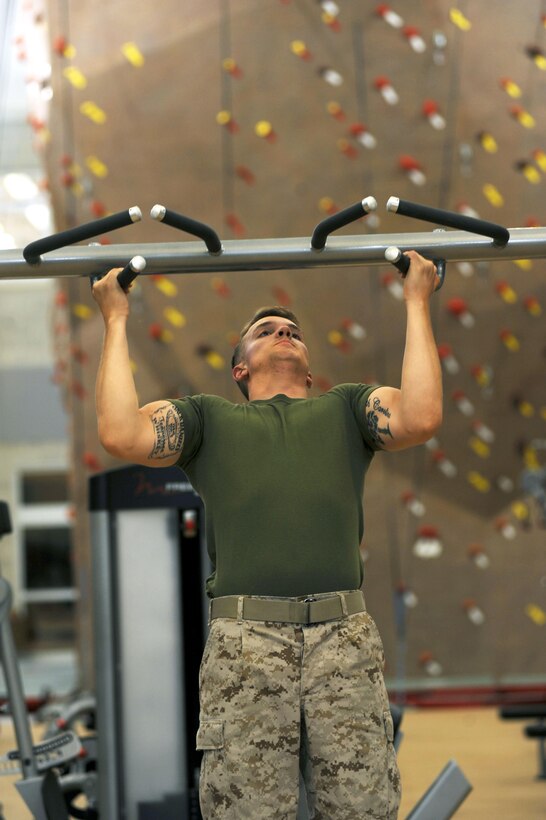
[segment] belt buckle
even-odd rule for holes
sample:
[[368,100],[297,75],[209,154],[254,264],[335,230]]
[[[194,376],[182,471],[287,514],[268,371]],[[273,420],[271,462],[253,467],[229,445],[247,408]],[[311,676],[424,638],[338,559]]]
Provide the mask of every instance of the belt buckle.
[[312,596],[308,596],[304,599],[304,603],[308,604],[306,615],[306,624],[308,625],[312,623],[311,618],[311,609],[310,604],[317,601],[318,599],[314,596],[310,595]]
[[340,602],[342,613],[342,615],[344,619],[348,618],[349,613],[348,612],[347,602],[344,593],[339,593],[338,598]]

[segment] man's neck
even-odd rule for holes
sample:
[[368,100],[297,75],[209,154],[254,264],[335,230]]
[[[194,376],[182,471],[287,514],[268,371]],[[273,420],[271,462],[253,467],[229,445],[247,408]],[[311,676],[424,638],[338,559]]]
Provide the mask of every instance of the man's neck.
[[308,388],[306,384],[303,385],[288,379],[277,378],[275,379],[257,380],[249,385],[249,401],[260,400],[267,400],[279,394],[283,394],[290,398],[308,398]]

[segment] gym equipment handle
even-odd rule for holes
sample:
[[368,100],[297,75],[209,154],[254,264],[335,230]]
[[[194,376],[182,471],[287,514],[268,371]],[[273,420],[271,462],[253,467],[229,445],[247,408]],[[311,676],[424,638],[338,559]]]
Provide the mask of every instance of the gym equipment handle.
[[311,247],[318,252],[324,249],[328,235],[332,232],[356,220],[377,209],[377,202],[374,197],[369,196],[349,207],[328,217],[316,226],[312,235],[311,242]]
[[[401,272],[403,277],[406,276],[410,266],[410,258],[397,247],[391,246],[385,250],[385,259],[395,266]],[[446,259],[434,259],[433,261],[436,266],[439,283],[435,289],[435,293],[442,288],[445,279],[446,269]]]
[[403,278],[406,276],[410,265],[410,260],[408,256],[403,253],[398,247],[390,246],[385,251],[385,259],[395,266],[402,274]]
[[143,256],[137,255],[130,260],[130,261],[117,276],[117,280],[120,286],[123,290],[127,290],[132,282],[146,267],[146,261]]
[[[135,255],[117,276],[117,280],[121,288],[126,291],[132,282],[146,267],[146,261],[141,255]],[[97,274],[89,276],[91,287],[103,278],[103,274]]]
[[153,219],[163,222],[182,231],[189,233],[202,239],[205,243],[210,253],[216,255],[222,253],[222,244],[217,234],[210,226],[188,217],[177,213],[159,204],[155,204],[151,210],[150,215]]
[[67,246],[132,224],[141,220],[143,216],[139,207],[135,206],[124,211],[48,236],[30,243],[23,249],[23,255],[28,264],[38,264],[41,260],[41,254]]
[[[79,738],[74,731],[69,730],[32,746],[32,750],[37,769],[40,773],[76,759],[80,754],[82,750],[82,744]],[[22,760],[19,748],[10,751],[0,759],[2,763]],[[10,770],[6,768],[4,773],[8,774]]]
[[510,234],[508,230],[498,224],[452,212],[415,203],[392,196],[387,200],[387,211],[449,227],[487,236],[493,239],[493,245],[500,248],[505,247],[510,239]]

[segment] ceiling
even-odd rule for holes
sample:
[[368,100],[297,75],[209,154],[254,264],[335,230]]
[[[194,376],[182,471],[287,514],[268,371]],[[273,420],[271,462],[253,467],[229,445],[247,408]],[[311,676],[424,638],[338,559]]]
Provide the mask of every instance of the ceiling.
[[[430,230],[432,226],[385,212],[384,204],[390,195],[455,211],[467,205],[480,217],[511,227],[546,224],[546,74],[540,56],[546,50],[545,3],[531,0],[494,5],[468,0],[455,6],[445,0],[398,1],[387,15],[373,2],[320,3],[313,0],[225,0],[212,3],[166,0],[152,9],[148,3],[49,0],[47,7],[53,94],[45,122],[34,126],[38,157],[46,171],[57,230],[138,204],[145,215],[156,202],[213,226],[223,239],[307,236],[326,214],[373,194],[379,202],[378,215],[340,230],[341,235]],[[141,402],[185,393],[214,392],[239,401],[228,366],[238,329],[258,305],[284,303],[294,310],[305,327],[315,378],[314,395],[341,381],[380,381],[398,386],[404,341],[405,309],[384,280],[393,270],[381,267],[143,277],[132,294],[131,347]],[[530,443],[543,464],[545,443],[544,322],[530,297],[546,308],[545,263],[538,261],[450,264],[444,289],[432,299],[437,342],[451,348],[459,370],[445,370],[445,422],[438,441],[418,455],[401,454],[389,464],[392,472],[449,499],[450,503],[492,522],[521,496],[522,451]],[[77,449],[92,469],[109,463],[96,442],[92,397],[102,326],[85,280],[62,280],[70,299],[70,337],[57,321],[58,378],[80,413]],[[173,229],[148,220],[102,238],[104,242],[143,244],[186,239]],[[464,299],[476,322],[467,328],[448,311],[452,298]],[[423,109],[441,114],[446,126],[436,129]],[[413,163],[425,177],[413,181],[407,167]],[[396,93],[398,102],[390,105],[385,77]],[[446,461],[455,465],[456,476],[446,476]]]

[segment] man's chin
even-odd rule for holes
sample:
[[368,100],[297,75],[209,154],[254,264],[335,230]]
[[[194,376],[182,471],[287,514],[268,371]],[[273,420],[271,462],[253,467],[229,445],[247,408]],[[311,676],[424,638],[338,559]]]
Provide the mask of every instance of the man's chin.
[[287,346],[281,345],[273,352],[271,357],[271,361],[275,362],[276,361],[288,362],[301,363],[301,359],[296,350]]

